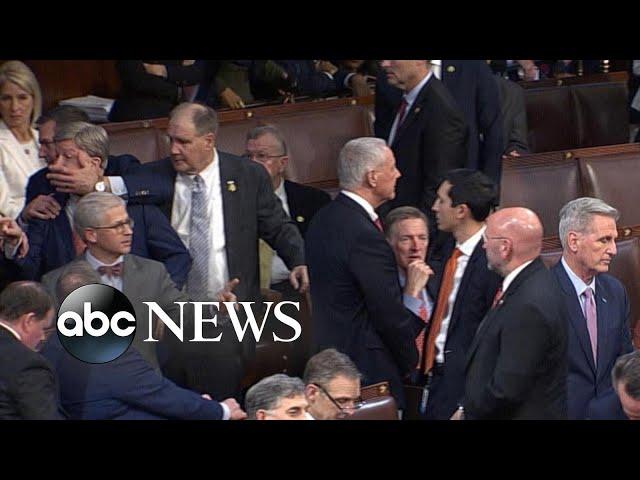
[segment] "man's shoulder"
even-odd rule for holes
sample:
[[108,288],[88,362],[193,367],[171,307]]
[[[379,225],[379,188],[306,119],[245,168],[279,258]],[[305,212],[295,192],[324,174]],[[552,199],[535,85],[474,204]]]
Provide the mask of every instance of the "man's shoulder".
[[148,258],[143,257],[130,253],[125,256],[125,262],[129,263],[135,269],[146,275],[160,275],[167,274],[165,265],[161,262]]
[[48,361],[41,355],[26,346],[9,334],[3,331],[0,335],[0,356],[12,359],[8,362],[5,362],[2,368],[5,372],[10,371],[17,374],[26,370],[36,368],[40,368],[48,370],[52,370]]
[[299,197],[303,197],[318,202],[318,201],[327,203],[331,201],[330,195],[326,192],[317,188],[295,182],[289,180],[285,180],[285,188],[288,194],[292,194]]
[[608,273],[602,273],[597,275],[596,280],[597,284],[605,289],[607,293],[613,295],[616,299],[621,300],[627,296],[626,289],[620,280],[612,275]]

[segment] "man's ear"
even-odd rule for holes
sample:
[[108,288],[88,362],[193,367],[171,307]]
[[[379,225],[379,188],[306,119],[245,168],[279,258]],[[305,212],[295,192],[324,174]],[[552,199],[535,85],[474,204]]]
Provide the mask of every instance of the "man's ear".
[[375,170],[369,170],[366,175],[365,177],[367,184],[368,187],[375,188],[377,185],[377,174]]
[[315,402],[318,392],[318,388],[313,385],[310,384],[305,386],[305,396],[310,405],[311,404]]
[[573,231],[569,231],[567,237],[566,245],[567,245],[568,250],[575,254],[577,252],[578,248],[579,239],[580,237],[578,233]]
[[35,313],[29,312],[20,316],[17,323],[22,330],[27,332],[32,330],[35,325],[39,320]]
[[211,133],[207,133],[204,137],[205,144],[207,148],[207,149],[212,151],[215,147],[215,134]]
[[257,421],[258,420],[265,420],[266,416],[266,412],[263,410],[257,410],[255,416]]
[[97,231],[91,228],[87,228],[83,231],[84,235],[80,235],[80,236],[86,244],[87,243],[97,243]]
[[283,173],[285,171],[287,167],[289,162],[289,159],[288,154],[287,156],[283,156],[280,160],[281,161],[282,169]]

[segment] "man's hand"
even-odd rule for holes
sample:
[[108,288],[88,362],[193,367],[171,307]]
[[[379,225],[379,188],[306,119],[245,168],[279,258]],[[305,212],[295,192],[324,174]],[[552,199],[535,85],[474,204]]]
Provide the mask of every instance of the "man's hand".
[[450,420],[454,420],[456,421],[460,420],[464,420],[464,409],[460,408],[458,408],[455,413],[451,416]]
[[518,151],[514,149],[514,150],[502,155],[502,159],[505,160],[509,158],[514,158],[519,157],[521,156],[519,152]]
[[53,194],[47,195],[39,195],[35,198],[26,206],[21,214],[22,219],[27,222],[33,219],[49,220],[57,217],[61,210],[61,207],[57,201],[53,198]]
[[236,94],[232,89],[227,87],[220,94],[220,98],[223,104],[233,109],[238,109],[245,108],[245,105],[241,97]]
[[229,408],[230,414],[230,420],[243,420],[247,418],[246,414],[240,407],[236,400],[232,398],[224,400],[223,403]]
[[202,394],[201,397],[206,400],[212,400],[211,396],[208,394]]
[[11,247],[12,249],[19,245],[17,255],[19,259],[25,257],[29,249],[28,238],[13,218],[0,217],[0,247],[4,247],[5,243]]
[[304,293],[308,290],[309,286],[309,279],[307,267],[306,265],[300,265],[295,267],[290,273],[289,278],[292,287],[300,293]]
[[62,166],[52,165],[48,167],[49,171],[46,176],[58,192],[67,193],[74,193],[78,195],[84,195],[94,191],[95,184],[103,179],[103,172],[101,168],[91,161],[83,159],[78,159],[80,165],[80,169],[72,169]]
[[152,75],[159,76],[165,78],[167,78],[167,71],[166,66],[159,64],[151,64],[143,63],[144,68],[146,72],[147,73]]
[[423,260],[415,260],[409,264],[407,268],[406,281],[404,289],[404,293],[412,297],[421,298],[420,293],[425,287],[431,275],[433,275],[433,271]]
[[316,67],[317,71],[329,73],[330,75],[334,75],[337,72],[338,68],[332,63],[326,60],[320,60],[316,63]]
[[240,282],[239,278],[234,278],[225,284],[224,288],[216,294],[216,300],[221,303],[221,310],[228,312],[225,305],[221,302],[234,302],[234,308],[239,311],[239,305],[235,302],[237,302],[237,298],[233,291],[233,290]]

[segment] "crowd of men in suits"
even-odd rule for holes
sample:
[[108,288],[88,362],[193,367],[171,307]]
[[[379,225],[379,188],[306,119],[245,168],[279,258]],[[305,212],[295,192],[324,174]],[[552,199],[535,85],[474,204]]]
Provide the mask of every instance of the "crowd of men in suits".
[[[284,179],[289,156],[285,139],[275,126],[260,126],[248,132],[243,158],[216,150],[218,119],[214,109],[197,103],[181,103],[170,112],[168,131],[170,157],[142,165],[133,156],[109,156],[107,131],[61,109],[40,119],[41,154],[48,164],[29,179],[25,206],[18,219],[0,218],[1,268],[11,282],[0,294],[0,418],[69,418],[314,419],[346,418],[361,406],[361,386],[387,381],[404,419],[610,419],[639,417],[639,359],[630,342],[628,296],[620,282],[606,273],[615,253],[617,210],[600,200],[586,197],[569,202],[559,213],[563,259],[549,271],[540,260],[543,231],[536,213],[523,207],[497,210],[501,157],[521,152],[506,140],[498,84],[483,61],[386,60],[382,62],[376,97],[376,138],[351,139],[341,150],[338,163],[339,194],[332,201],[326,193]],[[313,353],[301,379],[279,374],[262,379],[245,392],[242,381],[256,355],[255,339],[248,335],[238,342],[227,312],[220,308],[220,322],[204,324],[202,335],[211,339],[223,333],[221,342],[180,342],[157,321],[138,328],[131,348],[114,362],[90,365],[71,356],[51,333],[55,309],[76,287],[101,282],[126,294],[140,319],[147,317],[144,301],[156,301],[175,320],[185,312],[187,339],[195,334],[191,301],[253,301],[257,318],[262,318],[261,281],[294,302],[310,291],[313,325]],[[158,344],[143,341],[153,332],[162,339]]]

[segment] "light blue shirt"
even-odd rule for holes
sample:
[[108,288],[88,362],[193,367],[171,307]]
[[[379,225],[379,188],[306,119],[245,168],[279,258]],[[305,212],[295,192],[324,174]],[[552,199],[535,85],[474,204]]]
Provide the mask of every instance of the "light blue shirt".
[[[421,299],[419,299],[409,295],[403,293],[403,304],[417,316],[420,317],[419,310],[425,304],[429,317],[433,311],[433,303],[428,294],[425,288],[421,292]],[[403,272],[398,271],[399,281],[403,289],[406,283],[406,278]]]
[[563,255],[561,259],[562,264],[575,290],[579,300],[583,313],[586,318],[586,310],[585,308],[586,298],[583,294],[588,288],[592,288],[594,299],[595,302],[595,286],[596,288],[595,275],[592,279],[591,283],[587,284],[579,277],[574,273],[565,260]]

